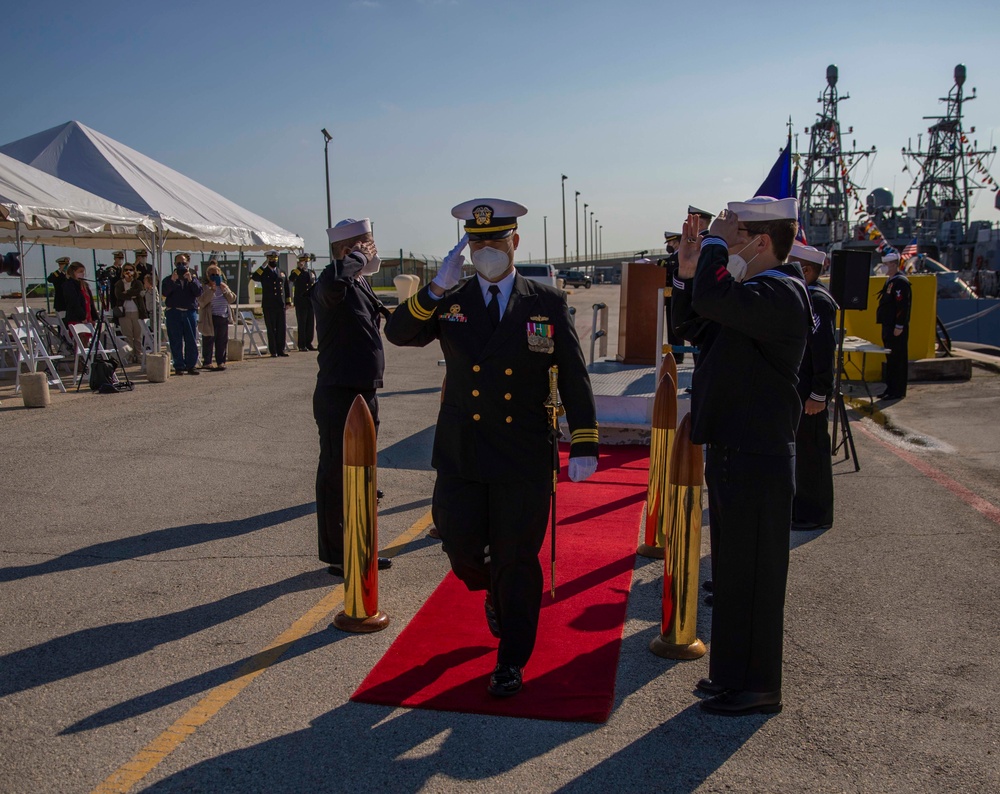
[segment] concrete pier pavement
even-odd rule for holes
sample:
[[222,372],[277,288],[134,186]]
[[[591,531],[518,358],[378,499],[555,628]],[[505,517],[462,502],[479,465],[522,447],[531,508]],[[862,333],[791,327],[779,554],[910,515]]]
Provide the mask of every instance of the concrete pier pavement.
[[[827,533],[794,533],[786,611],[784,712],[773,717],[721,718],[701,714],[693,687],[709,661],[667,662],[646,650],[659,629],[662,562],[636,557],[613,714],[605,725],[510,719],[350,703],[348,698],[449,569],[438,542],[425,536],[434,473],[428,464],[443,372],[438,348],[389,348],[379,436],[380,542],[395,555],[395,566],[380,577],[380,601],[394,622],[378,635],[350,636],[329,627],[343,594],[316,558],[314,483],[318,444],[310,406],[316,366],[312,352],[238,362],[222,372],[139,385],[129,395],[53,394],[51,408],[29,411],[4,398],[0,416],[3,441],[0,554],[0,791],[81,792],[117,790],[104,781],[134,778],[133,791],[352,791],[993,792],[1000,785],[1000,376],[977,368],[967,384],[912,384],[907,398],[870,419],[851,421],[862,471],[839,459],[835,465],[836,522]],[[580,333],[586,340],[594,301],[617,306],[618,287],[601,284],[572,294]],[[710,609],[701,606],[699,633],[711,650]]]

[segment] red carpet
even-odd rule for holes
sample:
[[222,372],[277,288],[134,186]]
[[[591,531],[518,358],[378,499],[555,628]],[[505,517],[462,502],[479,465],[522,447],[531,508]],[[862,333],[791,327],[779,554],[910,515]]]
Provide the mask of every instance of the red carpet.
[[525,671],[524,687],[516,697],[495,699],[486,693],[488,677],[495,665],[497,642],[488,632],[483,613],[483,592],[472,593],[450,572],[353,695],[351,699],[376,704],[556,720],[603,722],[609,717],[613,703],[616,672],[648,473],[648,447],[613,447],[602,453],[599,471],[585,483],[564,482],[568,449],[562,450],[563,466],[557,498],[557,586],[555,603],[549,595],[550,542],[547,537],[541,555],[545,586],[537,644]]

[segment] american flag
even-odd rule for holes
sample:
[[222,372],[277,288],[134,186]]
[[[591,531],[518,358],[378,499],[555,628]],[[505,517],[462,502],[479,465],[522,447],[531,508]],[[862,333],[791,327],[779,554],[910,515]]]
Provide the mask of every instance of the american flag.
[[918,252],[917,247],[917,240],[915,236],[912,241],[906,246],[902,250],[900,255],[902,260],[904,261],[912,257],[916,256]]

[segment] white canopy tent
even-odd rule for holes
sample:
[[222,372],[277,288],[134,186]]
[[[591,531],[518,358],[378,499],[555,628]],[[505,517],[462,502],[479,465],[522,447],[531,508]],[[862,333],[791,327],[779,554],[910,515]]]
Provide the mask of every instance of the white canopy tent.
[[[0,147],[0,152],[151,219],[156,230],[143,242],[153,254],[158,285],[162,278],[162,252],[167,251],[238,251],[299,250],[305,248],[303,239],[240,206],[180,173],[76,121],[72,121]],[[159,334],[154,334],[155,349],[159,350]]]
[[[151,220],[5,155],[0,154],[0,242],[15,242],[21,264],[20,275],[23,312],[28,314],[23,243],[25,239],[34,242],[75,247],[119,247],[126,241],[145,234],[152,234],[155,228]],[[28,337],[31,370],[35,370],[35,350]]]

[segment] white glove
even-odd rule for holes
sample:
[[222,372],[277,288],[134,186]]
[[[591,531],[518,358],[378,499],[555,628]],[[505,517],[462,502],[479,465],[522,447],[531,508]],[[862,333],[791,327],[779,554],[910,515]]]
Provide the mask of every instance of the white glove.
[[594,474],[597,468],[598,462],[597,457],[573,457],[569,459],[568,472],[570,480],[574,482],[580,482],[586,480]]
[[363,252],[355,250],[347,254],[344,258],[341,267],[340,275],[344,278],[353,278],[357,276],[368,262],[368,258]]
[[462,275],[462,267],[466,259],[461,253],[468,243],[468,237],[466,233],[458,243],[445,257],[439,270],[432,283],[444,290],[450,289],[457,285]]

